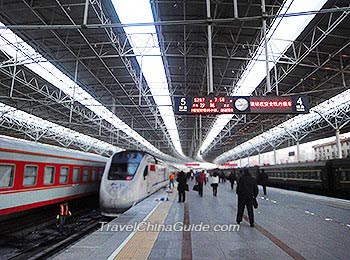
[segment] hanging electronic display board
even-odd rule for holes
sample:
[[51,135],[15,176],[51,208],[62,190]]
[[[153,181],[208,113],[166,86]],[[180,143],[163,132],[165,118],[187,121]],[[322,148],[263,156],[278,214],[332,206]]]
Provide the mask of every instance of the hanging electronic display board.
[[175,104],[174,113],[178,115],[195,114],[237,114],[241,113],[246,114],[258,114],[262,113],[273,114],[303,114],[309,112],[309,107],[308,98],[304,96],[233,96],[209,96],[205,97],[174,97]]

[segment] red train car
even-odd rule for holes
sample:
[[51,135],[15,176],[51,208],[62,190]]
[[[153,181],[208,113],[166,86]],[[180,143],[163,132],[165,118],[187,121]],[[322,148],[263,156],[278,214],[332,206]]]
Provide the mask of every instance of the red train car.
[[5,215],[60,202],[60,201],[73,199],[97,193],[99,186],[100,178],[104,170],[107,158],[98,155],[37,143],[27,141],[4,136],[0,136],[0,216]]

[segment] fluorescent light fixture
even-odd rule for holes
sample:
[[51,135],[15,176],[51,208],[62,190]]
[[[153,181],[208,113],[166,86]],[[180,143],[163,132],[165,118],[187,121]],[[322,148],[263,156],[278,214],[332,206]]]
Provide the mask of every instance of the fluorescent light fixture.
[[270,142],[280,137],[288,135],[288,132],[291,133],[295,130],[307,125],[309,125],[316,121],[321,119],[321,114],[325,117],[332,114],[337,110],[340,110],[344,107],[350,105],[350,90],[347,90],[342,93],[326,101],[311,109],[309,114],[301,115],[296,116],[286,121],[278,126],[273,128],[268,131],[261,134],[221,155],[216,158],[214,162],[219,164],[232,159],[233,157],[243,153],[261,145],[263,145],[270,141]]
[[41,77],[62,91],[76,101],[80,103],[92,111],[97,115],[108,122],[112,125],[126,134],[145,147],[151,152],[163,158],[166,158],[170,160],[176,160],[176,159],[163,153],[140,135],[95,99],[87,92],[67,76],[58,69],[51,63],[15,34],[2,23],[0,21],[0,50]]
[[[278,17],[274,20],[267,34],[269,58],[269,69],[271,70],[286,51],[314,17],[315,13],[310,15],[304,15],[288,17],[289,18]],[[260,83],[266,76],[266,58],[264,50],[264,44],[262,40],[255,53],[234,89],[232,94],[238,96],[250,96]],[[279,11],[279,15],[283,15],[300,12],[320,10],[327,1],[328,0],[315,0],[311,1],[299,0],[287,0]],[[206,150],[215,138],[222,130],[228,122],[232,119],[233,115],[229,118],[223,115],[217,116],[217,118],[212,129],[210,130],[198,152],[197,157]]]
[[[155,25],[149,26],[127,26],[123,28],[133,49],[135,55],[152,94],[154,100],[158,107],[161,116],[167,129],[173,144],[178,154],[184,157],[176,124],[166,76],[163,62],[159,45],[159,40],[157,35]],[[149,0],[111,0],[122,24],[141,23],[153,23],[154,21],[151,6]]]
[[74,140],[75,143],[79,143],[85,146],[94,148],[103,151],[110,151],[115,152],[122,151],[123,149],[112,145],[100,140],[91,137],[61,126],[48,121],[42,119],[38,117],[25,112],[4,104],[0,102],[0,111],[1,117],[5,117],[9,119],[17,121],[27,125],[28,127],[32,127],[35,131],[47,131],[51,135],[60,136],[64,139]]

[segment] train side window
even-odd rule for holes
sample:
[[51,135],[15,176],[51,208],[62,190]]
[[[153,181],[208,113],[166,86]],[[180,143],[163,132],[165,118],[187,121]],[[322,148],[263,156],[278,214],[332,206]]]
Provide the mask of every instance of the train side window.
[[83,182],[85,182],[89,181],[89,169],[88,168],[84,168],[83,171]]
[[311,172],[310,177],[310,179],[316,179],[317,178],[316,175],[317,175],[316,172],[312,171],[314,172]]
[[54,176],[55,168],[52,166],[46,166],[44,170],[44,184],[46,185],[53,184],[54,182]]
[[25,166],[24,174],[23,185],[24,186],[32,186],[36,185],[37,179],[38,170],[38,166]]
[[73,182],[79,182],[80,180],[80,168],[74,168],[73,171]]
[[68,172],[69,168],[67,167],[61,167],[60,174],[60,184],[64,184],[68,182]]
[[321,178],[321,173],[319,172],[317,172],[317,177],[316,177],[319,181]]
[[97,170],[98,169],[94,168],[92,170],[92,175],[91,179],[92,181],[96,181],[97,177]]
[[14,169],[15,169],[14,165],[0,165],[0,188],[6,188],[11,187],[13,186],[14,176]]
[[346,181],[347,179],[346,173],[347,172],[343,171],[341,173],[341,179],[342,181]]

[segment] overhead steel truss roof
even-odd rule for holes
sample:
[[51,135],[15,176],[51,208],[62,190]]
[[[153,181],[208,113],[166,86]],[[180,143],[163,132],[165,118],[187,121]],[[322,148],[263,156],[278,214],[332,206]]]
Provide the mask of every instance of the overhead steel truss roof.
[[[163,153],[178,158],[169,135],[138,64],[134,53],[117,15],[110,1],[89,0],[88,16],[84,16],[86,1],[50,0],[3,0],[0,4],[0,21],[9,28],[118,117]],[[238,0],[238,18],[234,16],[233,0],[211,1],[211,18],[207,19],[206,0],[193,0],[173,1],[151,0],[152,6],[171,96],[181,96],[185,95],[204,96],[208,94],[208,24],[213,24],[212,51],[214,94],[229,95],[261,42],[262,32],[262,21],[261,0]],[[329,0],[322,9],[276,64],[270,75],[273,92],[282,95],[301,93],[308,95],[313,107],[349,89],[350,43],[348,36],[350,32],[349,5],[348,1]],[[122,148],[146,149],[127,134],[117,129],[97,115],[24,66],[24,61],[19,61],[0,52],[0,102],[65,127]],[[238,146],[230,158],[270,149],[269,142],[241,151],[247,141],[290,119],[291,115],[238,115],[233,117],[209,147],[203,153],[204,159],[211,160]],[[215,120],[215,116],[175,116],[184,154],[194,157]],[[271,142],[282,146],[295,135],[306,136],[303,141],[334,135],[333,127],[326,122],[332,119],[349,117],[348,107],[341,107],[321,116],[316,120],[288,134],[284,133]],[[12,121],[1,114],[0,133],[20,137],[26,137],[35,127]],[[266,0],[267,22],[269,27],[284,0]],[[58,142],[44,131],[34,138],[49,142]],[[262,96],[266,91],[266,84],[263,80],[254,93]],[[349,125],[345,119],[343,130],[349,130]],[[84,144],[73,144],[77,147],[89,147]],[[59,141],[66,146],[71,142]]]

